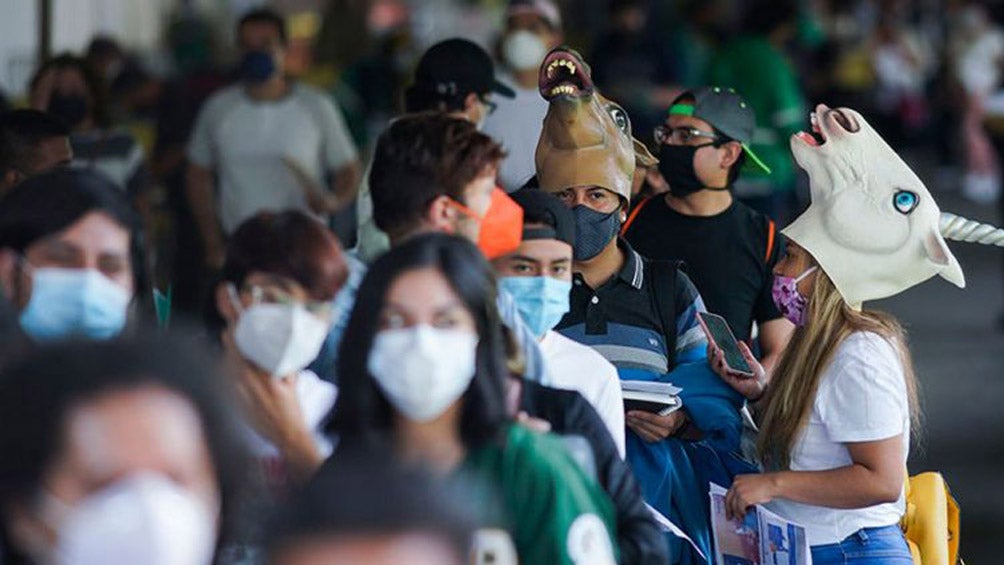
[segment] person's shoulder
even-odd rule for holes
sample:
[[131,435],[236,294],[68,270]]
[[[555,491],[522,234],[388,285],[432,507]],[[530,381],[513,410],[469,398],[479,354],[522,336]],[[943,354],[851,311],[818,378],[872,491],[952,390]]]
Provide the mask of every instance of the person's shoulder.
[[335,103],[332,96],[315,86],[298,82],[294,82],[291,86],[290,94],[299,102],[309,106],[314,109],[318,109],[326,107],[334,107]]
[[236,103],[244,98],[243,87],[239,84],[232,84],[216,91],[207,98],[204,107],[204,111],[208,111],[217,110],[221,107]]
[[896,347],[890,338],[876,332],[875,331],[856,331],[848,335],[841,343],[837,350],[845,354],[858,356],[863,355],[881,354],[886,356],[897,355]]
[[898,374],[902,369],[900,352],[897,345],[891,338],[872,331],[856,331],[847,336],[836,348],[828,373],[846,379],[848,375],[866,378],[873,378],[884,375]]
[[544,338],[541,342],[541,349],[546,353],[564,357],[573,357],[576,363],[580,365],[587,366],[600,361],[606,361],[604,357],[597,352],[591,347],[575,341],[567,337],[556,331],[547,331]]

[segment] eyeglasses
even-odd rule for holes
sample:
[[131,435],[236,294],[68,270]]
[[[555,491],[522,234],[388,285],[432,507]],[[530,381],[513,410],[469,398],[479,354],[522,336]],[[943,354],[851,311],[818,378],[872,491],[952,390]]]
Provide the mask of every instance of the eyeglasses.
[[659,146],[664,144],[685,145],[690,144],[695,138],[705,138],[716,142],[723,141],[720,137],[713,133],[700,130],[690,127],[671,127],[660,125],[655,128],[654,133],[654,139]]
[[331,301],[325,301],[307,300],[303,301],[295,298],[289,293],[276,287],[253,285],[246,285],[243,290],[251,294],[252,300],[252,304],[278,304],[285,305],[302,304],[307,311],[315,316],[324,319],[333,319],[334,307]]
[[481,103],[487,107],[487,115],[491,115],[496,111],[497,107],[497,103],[493,102],[486,96],[480,98]]

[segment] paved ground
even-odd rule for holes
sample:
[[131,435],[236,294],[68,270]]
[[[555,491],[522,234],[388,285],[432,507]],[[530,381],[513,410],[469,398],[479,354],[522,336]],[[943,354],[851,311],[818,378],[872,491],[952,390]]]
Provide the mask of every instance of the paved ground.
[[[938,277],[897,297],[871,305],[894,314],[908,327],[916,369],[921,383],[924,414],[923,432],[919,445],[915,443],[909,464],[911,473],[937,469],[945,475],[962,507],[963,556],[970,565],[1004,563],[1004,334],[995,328],[1004,307],[1004,283],[1001,276],[1004,251],[965,243],[949,243],[966,273],[968,287],[962,291]],[[998,218],[993,206],[980,207],[964,201],[953,193],[943,191],[934,193],[942,209],[982,221],[997,222]]]

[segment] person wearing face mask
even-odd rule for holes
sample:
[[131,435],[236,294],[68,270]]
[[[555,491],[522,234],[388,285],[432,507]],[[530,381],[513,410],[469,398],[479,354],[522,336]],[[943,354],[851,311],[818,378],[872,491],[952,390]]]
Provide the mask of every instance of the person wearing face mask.
[[[186,194],[202,237],[207,267],[218,268],[222,264],[226,239],[243,221],[259,212],[295,209],[315,214],[322,218],[347,210],[355,197],[361,169],[356,150],[340,113],[331,98],[319,90],[293,81],[284,74],[287,38],[284,19],[270,9],[249,11],[237,24],[236,35],[242,56],[238,70],[239,82],[214,94],[199,112],[187,150],[188,162]],[[336,215],[334,229],[348,229]],[[215,178],[219,181],[218,191],[214,189]]]
[[[766,172],[766,167],[749,147],[756,131],[754,109],[734,90],[720,87],[703,87],[682,94],[669,108],[664,124],[655,129],[655,138],[660,147],[659,169],[670,188],[669,193],[652,197],[637,204],[623,230],[624,237],[643,255],[654,259],[683,261],[691,278],[700,291],[708,310],[723,315],[739,340],[748,342],[758,338],[764,366],[772,367],[776,364],[793,330],[791,323],[784,319],[771,300],[772,270],[780,255],[780,239],[773,220],[736,200],[731,189],[747,160]],[[754,323],[759,335],[752,334]]]
[[267,486],[280,496],[290,484],[304,480],[331,451],[331,445],[319,427],[335,401],[338,389],[305,368],[316,358],[335,318],[331,302],[349,275],[336,237],[325,226],[299,210],[276,213],[261,213],[240,225],[229,242],[220,282],[216,285],[207,319],[210,330],[218,335],[243,401],[246,434]]
[[161,333],[105,343],[63,343],[39,350],[6,367],[0,386],[0,450],[0,510],[3,524],[0,559],[4,564],[151,565],[208,565],[214,562],[216,548],[234,535],[243,483],[244,452],[228,424],[230,407],[208,355],[200,353],[187,339]]
[[[427,112],[441,112],[453,117],[471,122],[479,131],[497,106],[496,95],[503,98],[512,98],[515,91],[495,78],[495,67],[488,53],[477,44],[463,38],[451,38],[435,44],[424,53],[416,66],[414,80],[404,93],[404,115]],[[357,252],[364,261],[372,261],[390,247],[392,238],[375,220],[375,205],[369,182],[371,174],[368,170],[361,187],[357,211],[359,219]],[[371,162],[370,171],[375,166]]]
[[[494,184],[498,164],[505,154],[497,143],[476,129],[470,121],[439,112],[425,112],[403,116],[393,122],[378,140],[368,180],[371,192],[375,225],[389,236],[390,244],[396,246],[419,234],[430,232],[442,232],[456,234],[478,244],[478,248],[490,259],[512,251],[519,245],[522,222],[522,209]],[[525,377],[535,382],[544,379],[545,366],[534,335],[521,318],[511,296],[503,292],[498,295],[498,308],[503,322],[513,333],[525,362]],[[337,350],[359,282],[367,267],[349,256],[352,266],[348,292],[343,291],[337,299],[344,305],[343,314],[331,332],[321,355],[326,368],[321,375],[336,380],[334,366]]]
[[387,450],[406,465],[424,469],[455,487],[469,506],[481,514],[481,525],[507,531],[523,564],[613,563],[616,557],[614,514],[610,500],[598,485],[589,480],[556,440],[512,422],[504,397],[507,377],[502,331],[495,305],[495,282],[490,267],[474,246],[460,238],[434,233],[413,237],[376,261],[364,280],[339,355],[340,392],[330,429],[340,437],[339,447],[325,466],[337,469],[343,447],[360,444]]
[[491,262],[499,278],[499,286],[513,296],[521,316],[537,337],[548,368],[548,386],[578,391],[601,415],[623,458],[624,452],[624,420],[623,401],[615,368],[594,350],[569,339],[552,330],[569,310],[569,297],[572,287],[572,253],[575,237],[575,225],[571,212],[555,197],[541,191],[528,189],[515,192],[511,196],[524,210],[523,239],[518,249]]
[[575,224],[571,214],[557,198],[540,190],[519,190],[511,195],[524,210],[523,242],[516,251],[493,261],[500,288],[508,290],[514,297],[520,313],[537,334],[548,370],[547,386],[523,380],[514,381],[511,388],[521,388],[519,410],[528,416],[544,420],[554,433],[586,438],[591,448],[598,482],[609,494],[617,509],[617,535],[624,563],[664,562],[667,558],[664,541],[642,498],[640,489],[625,461],[623,401],[616,369],[592,348],[573,341],[551,330],[569,309]]
[[499,169],[499,184],[509,192],[515,191],[534,174],[534,151],[548,106],[539,94],[538,85],[539,68],[546,54],[552,49],[560,45],[563,39],[560,11],[552,0],[510,0],[507,7],[505,25],[498,49],[500,60],[514,87],[515,97],[497,99],[497,109],[486,119],[483,131],[498,141],[509,153]]
[[35,344],[74,337],[101,340],[117,337],[127,327],[134,298],[146,296],[147,280],[142,244],[142,230],[138,216],[123,196],[108,179],[92,171],[64,168],[59,168],[30,178],[18,185],[0,201],[0,290],[16,311],[20,328],[29,343]]
[[143,147],[128,130],[114,126],[110,114],[107,87],[83,58],[68,54],[62,54],[44,62],[36,72],[30,83],[29,103],[31,108],[51,114],[70,129],[70,141],[74,165],[94,169],[109,177],[119,189],[127,194],[144,217],[145,224],[149,227],[152,223],[150,193],[152,181]]
[[608,156],[591,149],[590,159],[601,165],[587,170],[576,165],[576,153],[550,159],[538,159],[538,174],[541,190],[555,194],[572,212],[576,227],[569,311],[555,328],[566,337],[593,348],[615,366],[622,381],[661,381],[681,387],[682,408],[665,416],[637,409],[625,413],[627,458],[641,486],[646,502],[680,528],[693,540],[694,545],[667,533],[671,563],[699,563],[712,550],[705,497],[707,481],[728,484],[736,470],[750,471],[753,467],[735,457],[741,437],[743,397],[731,389],[708,368],[706,352],[706,339],[696,316],[705,309],[703,300],[688,276],[672,262],[646,259],[617,234],[626,219],[634,169],[605,165]]

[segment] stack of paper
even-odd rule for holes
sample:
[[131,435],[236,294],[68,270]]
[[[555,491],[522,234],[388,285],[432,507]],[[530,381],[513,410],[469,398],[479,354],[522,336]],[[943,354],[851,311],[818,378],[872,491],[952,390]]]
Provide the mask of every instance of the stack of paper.
[[712,482],[710,488],[711,518],[715,549],[715,565],[811,565],[811,554],[803,526],[786,520],[774,513],[759,505],[747,513],[743,520],[730,520],[726,519],[725,504],[726,489]]

